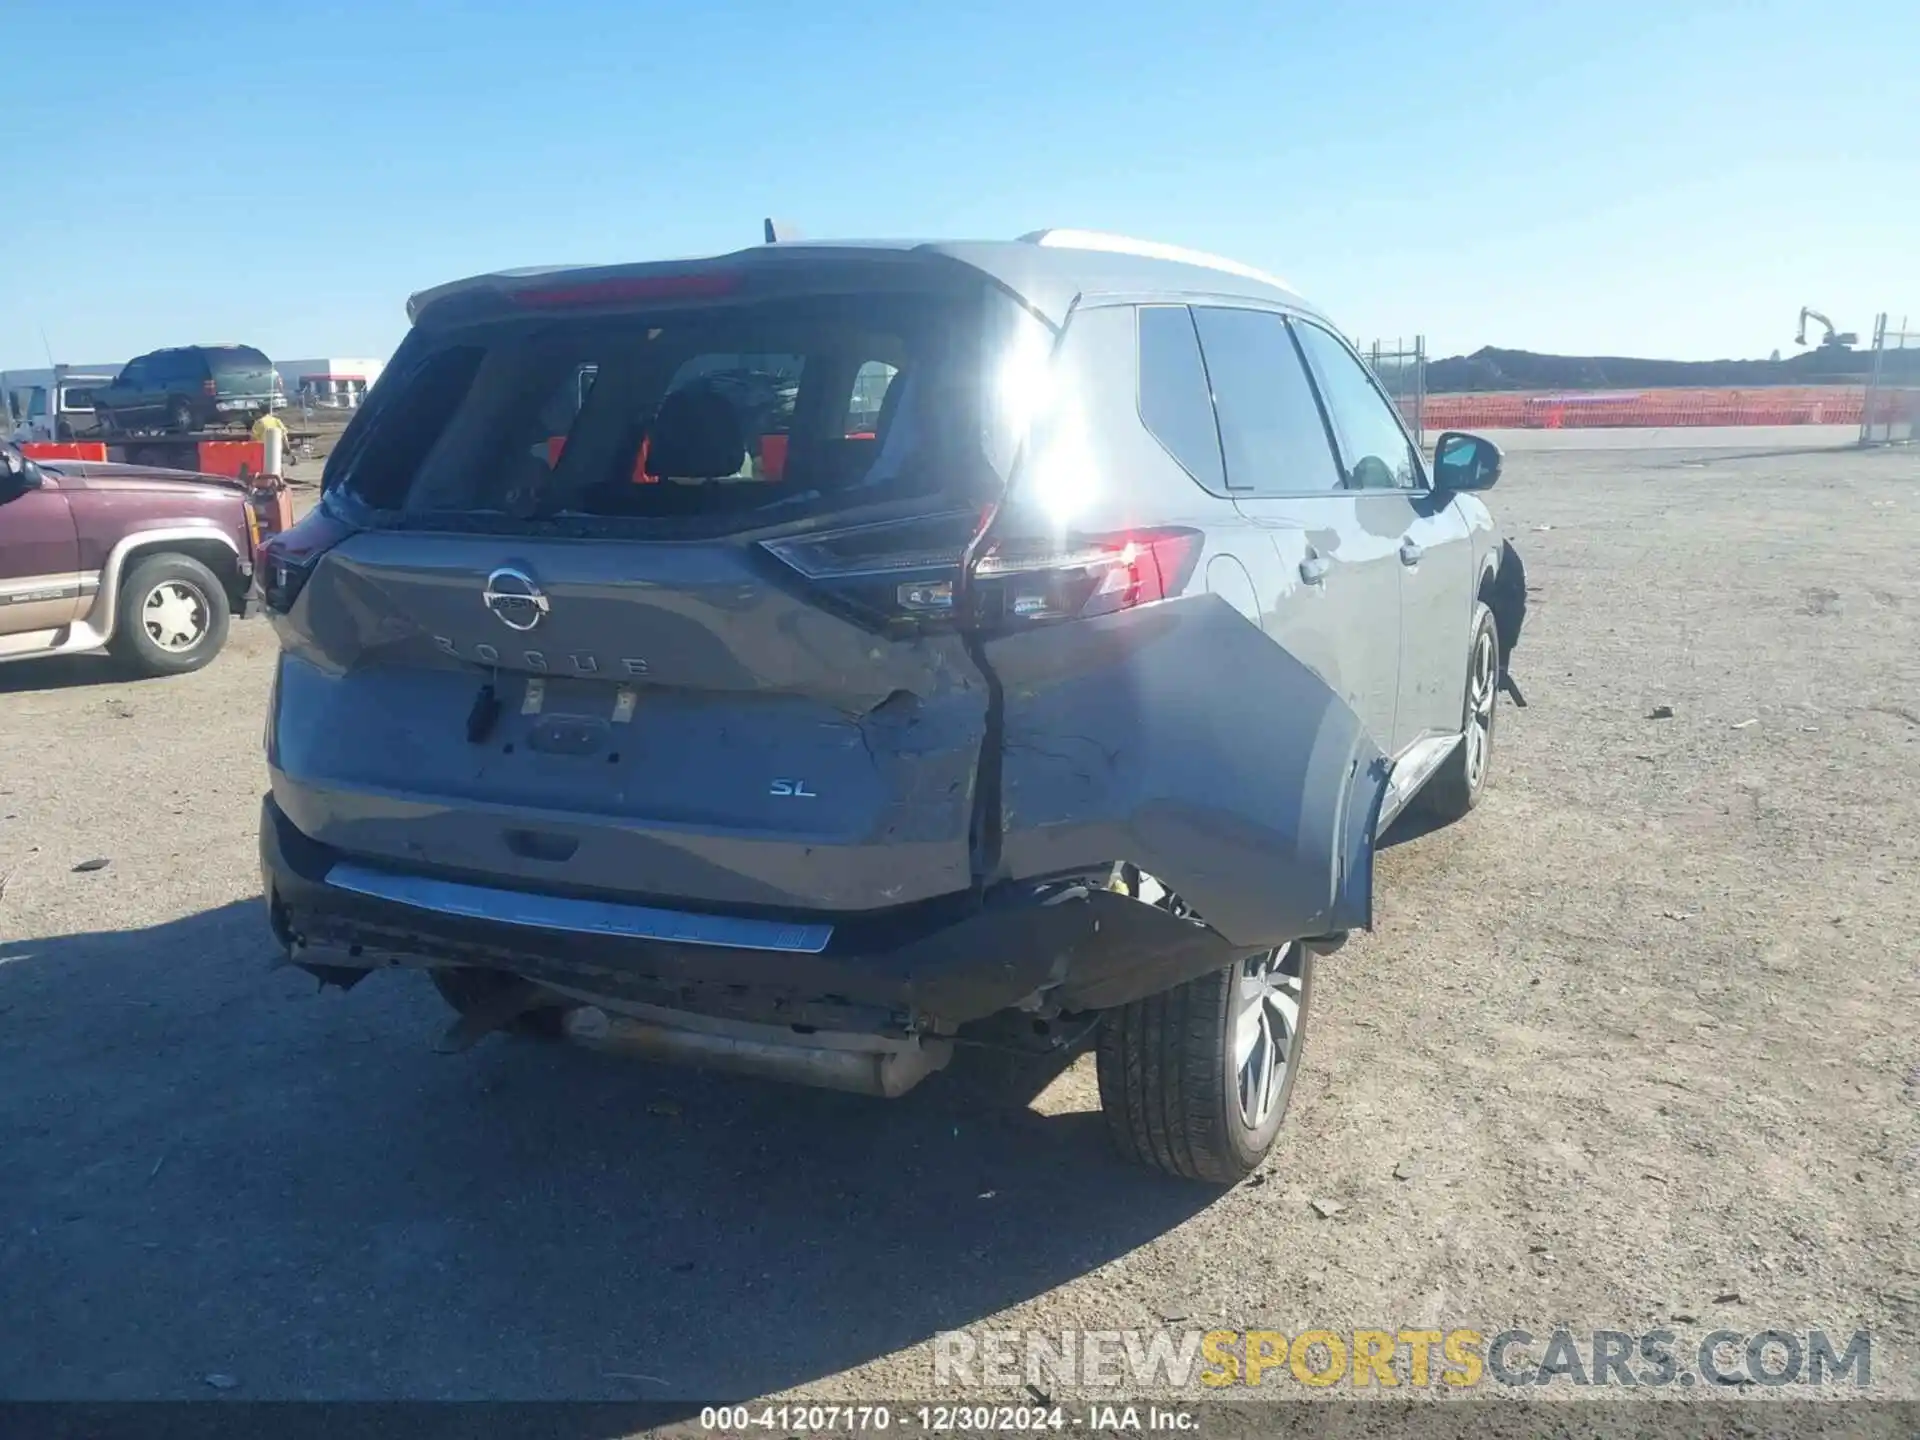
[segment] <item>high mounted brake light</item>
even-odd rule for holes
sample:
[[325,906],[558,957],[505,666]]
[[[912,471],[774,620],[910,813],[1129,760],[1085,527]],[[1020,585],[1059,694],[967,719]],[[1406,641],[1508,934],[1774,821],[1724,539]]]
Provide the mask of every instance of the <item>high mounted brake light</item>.
[[735,274],[709,271],[686,274],[624,276],[564,285],[510,290],[507,299],[516,307],[544,309],[611,306],[666,299],[715,298],[736,293],[740,279]]

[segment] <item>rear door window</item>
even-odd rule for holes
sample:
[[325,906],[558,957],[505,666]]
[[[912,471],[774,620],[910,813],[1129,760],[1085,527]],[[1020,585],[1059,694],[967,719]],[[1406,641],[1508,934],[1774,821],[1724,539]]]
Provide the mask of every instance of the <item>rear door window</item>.
[[1138,312],[1138,402],[1141,419],[1166,451],[1201,485],[1217,495],[1227,490],[1227,479],[1209,382],[1191,312],[1184,306],[1142,306]]
[[1339,439],[1347,486],[1357,490],[1392,490],[1421,488],[1424,484],[1417,455],[1394,409],[1359,359],[1328,331],[1311,323],[1297,322],[1294,327],[1319,383]]
[[1228,485],[1235,493],[1257,496],[1320,493],[1340,488],[1341,478],[1322,413],[1284,317],[1274,312],[1220,307],[1197,307],[1193,312],[1216,407]]

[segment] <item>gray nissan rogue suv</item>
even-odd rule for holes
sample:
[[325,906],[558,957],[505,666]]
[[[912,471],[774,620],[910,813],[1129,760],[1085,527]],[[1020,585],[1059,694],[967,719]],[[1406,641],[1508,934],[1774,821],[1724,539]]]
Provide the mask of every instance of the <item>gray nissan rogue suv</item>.
[[268,545],[260,567],[282,646],[271,702],[260,851],[272,926],[296,963],[343,987],[382,967],[423,967],[458,1014],[443,1042],[456,1049],[499,1027],[559,1033],[663,1059],[894,1096],[946,1063],[957,1041],[1046,1049],[1094,1042],[1103,1110],[1122,1153],[1180,1175],[1231,1183],[1272,1147],[1299,1064],[1315,959],[1371,920],[1375,837],[1413,800],[1446,819],[1472,809],[1488,779],[1497,694],[1525,611],[1525,581],[1477,494],[1498,477],[1500,451],[1472,435],[1442,435],[1432,471],[1366,368],[1321,314],[1269,276],[1205,255],[1080,231],[995,243],[772,244],[708,260],[483,275],[414,296],[410,333],[330,459],[318,508]]

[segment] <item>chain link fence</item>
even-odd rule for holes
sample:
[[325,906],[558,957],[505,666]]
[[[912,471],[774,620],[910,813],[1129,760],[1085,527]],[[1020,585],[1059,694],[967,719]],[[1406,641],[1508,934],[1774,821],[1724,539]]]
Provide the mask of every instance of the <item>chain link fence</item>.
[[1410,345],[1403,338],[1392,341],[1376,340],[1361,353],[1380,384],[1399,409],[1410,432],[1423,444],[1426,392],[1426,353],[1424,336],[1414,336]]
[[1920,419],[1920,331],[1912,330],[1904,316],[1898,329],[1890,326],[1888,315],[1883,313],[1876,320],[1869,378],[1863,405],[1859,441],[1861,445],[1913,444]]

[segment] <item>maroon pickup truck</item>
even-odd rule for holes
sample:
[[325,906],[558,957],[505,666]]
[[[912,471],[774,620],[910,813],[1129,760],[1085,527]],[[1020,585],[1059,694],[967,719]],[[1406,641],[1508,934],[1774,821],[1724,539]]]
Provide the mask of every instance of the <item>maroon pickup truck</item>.
[[224,478],[124,465],[28,459],[15,445],[0,446],[0,661],[107,649],[136,674],[159,675],[189,672],[207,664],[224,644],[230,617],[250,610],[259,524],[244,484]]

